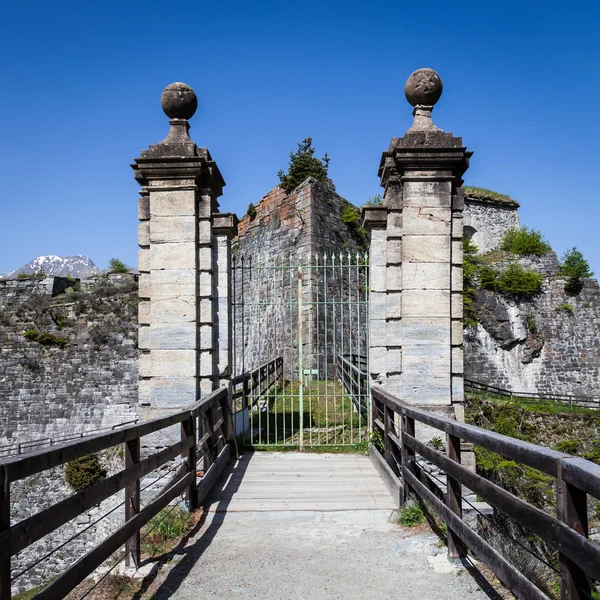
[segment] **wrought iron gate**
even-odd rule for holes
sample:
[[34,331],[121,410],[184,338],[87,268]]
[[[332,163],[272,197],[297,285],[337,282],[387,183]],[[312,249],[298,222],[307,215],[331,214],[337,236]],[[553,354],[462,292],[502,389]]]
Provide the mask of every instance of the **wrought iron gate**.
[[286,258],[235,255],[233,259],[233,287],[234,409],[237,433],[243,432],[247,444],[258,445],[314,446],[321,445],[349,445],[367,441],[370,396],[368,386],[347,393],[347,382],[338,368],[339,357],[359,357],[365,368],[368,363],[368,258],[366,253],[354,253]]

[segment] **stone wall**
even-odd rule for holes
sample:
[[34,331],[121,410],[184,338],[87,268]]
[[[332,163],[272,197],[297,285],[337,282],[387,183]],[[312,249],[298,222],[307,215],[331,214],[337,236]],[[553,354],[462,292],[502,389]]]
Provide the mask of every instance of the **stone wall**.
[[520,228],[518,212],[519,203],[508,198],[500,200],[480,195],[466,194],[465,201],[464,220],[465,236],[470,238],[478,248],[480,252],[485,253],[495,249],[507,231],[512,228]]
[[[27,281],[27,287],[0,286],[0,339],[2,350],[0,354],[0,446],[13,443],[88,431],[137,419],[137,286],[133,283],[122,285],[101,282],[90,293],[74,292],[51,297],[34,284]],[[24,338],[26,330],[50,334],[44,343]]]
[[[587,279],[582,290],[577,296],[568,296],[564,290],[566,279],[558,274],[558,260],[554,251],[539,257],[524,257],[518,260],[524,267],[533,269],[545,275],[541,293],[529,300],[515,300],[484,290],[478,290],[477,307],[481,324],[465,330],[465,378],[519,392],[592,395],[600,395],[600,289],[596,280]],[[496,265],[502,269],[502,261]]]

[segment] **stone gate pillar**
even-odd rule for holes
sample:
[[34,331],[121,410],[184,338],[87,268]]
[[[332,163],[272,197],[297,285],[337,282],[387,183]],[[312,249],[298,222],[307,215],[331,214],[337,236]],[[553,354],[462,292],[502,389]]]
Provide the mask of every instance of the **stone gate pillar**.
[[217,200],[225,183],[207,149],[197,147],[188,135],[189,121],[197,109],[197,99],[193,89],[182,83],[174,83],[164,89],[161,99],[163,110],[170,119],[170,130],[166,139],[144,151],[133,166],[136,178],[142,187],[139,202],[139,272],[139,347],[141,353],[139,363],[139,403],[157,409],[171,409],[187,406],[219,385],[218,361],[215,357],[215,341],[218,337],[215,325],[219,289],[215,282],[215,267],[220,246],[214,243],[213,223],[218,210]]
[[462,178],[471,155],[462,144],[462,140],[437,128],[430,119],[433,106],[441,96],[442,82],[437,73],[427,68],[413,72],[406,83],[405,92],[409,103],[414,106],[414,122],[403,138],[392,138],[389,150],[383,153],[379,174],[385,191],[383,205],[379,207],[365,207],[364,224],[371,231],[370,330],[370,368],[372,380],[386,387],[405,401],[462,417],[463,389],[462,265],[463,207]]

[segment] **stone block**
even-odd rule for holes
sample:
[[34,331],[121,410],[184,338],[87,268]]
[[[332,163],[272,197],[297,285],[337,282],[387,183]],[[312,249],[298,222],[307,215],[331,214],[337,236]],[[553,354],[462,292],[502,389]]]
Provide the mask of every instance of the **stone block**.
[[200,346],[199,346],[201,350],[211,350],[214,346],[213,329],[213,325],[202,325],[199,327],[200,339]]
[[212,215],[212,210],[213,202],[210,194],[200,196],[198,203],[198,210],[197,214],[199,218],[205,219],[209,219]]
[[461,320],[452,320],[451,328],[452,332],[451,343],[453,345],[460,345],[464,343],[464,329],[463,324]]
[[435,262],[450,263],[450,240],[449,236],[428,235],[407,235],[403,237],[403,252],[404,262]]
[[[152,360],[150,352],[140,352],[138,363],[138,373],[140,378],[146,377],[150,377],[153,375],[152,366]],[[140,350],[146,350],[140,346]]]
[[174,216],[172,217],[154,217],[151,222],[149,236],[151,242],[160,244],[171,242],[177,243],[186,242],[196,242],[196,219],[192,216]]
[[[452,375],[452,394],[453,402],[464,402],[464,375]],[[462,415],[460,420],[464,422],[464,405],[462,411]],[[457,420],[459,416],[457,413]]]
[[403,215],[403,231],[404,235],[450,235],[451,225],[451,211],[447,208],[427,208],[412,206],[404,208]]
[[387,243],[387,264],[400,264],[402,261],[402,242],[401,238],[388,238]]
[[370,318],[375,319],[386,319],[387,298],[387,294],[380,292],[371,292],[369,296],[369,314]]
[[157,217],[190,216],[195,216],[196,212],[195,208],[196,206],[195,192],[191,190],[163,191],[154,190],[150,192],[150,214],[152,218]]
[[387,346],[398,346],[402,345],[402,334],[403,330],[402,325],[402,320],[388,320],[386,323],[386,342]]
[[139,330],[139,346],[147,349],[156,350],[175,350],[179,349],[192,350],[196,348],[197,340],[196,323],[192,322],[186,323],[153,323],[148,327],[141,327]]
[[385,319],[371,319],[369,325],[369,336],[371,345],[382,346],[386,345],[387,335],[387,323]]
[[198,273],[199,283],[199,295],[204,298],[208,298],[212,297],[214,292],[213,283],[212,273],[208,271],[202,271]]
[[199,300],[200,314],[200,323],[205,324],[211,324],[213,321],[213,306],[211,300]]
[[462,240],[464,236],[464,222],[463,213],[452,213],[452,239],[458,239]]
[[144,194],[139,197],[138,202],[138,219],[141,221],[150,219],[150,202],[148,194]]
[[406,181],[403,187],[403,203],[404,207],[414,206],[447,208],[451,208],[451,196],[452,186],[451,182],[421,181]]
[[211,244],[213,241],[212,225],[210,220],[206,219],[202,219],[198,221],[198,242],[201,244]]
[[450,405],[451,401],[451,393],[450,374],[436,376],[432,375],[424,376],[418,373],[412,372],[406,366],[402,376],[402,399],[406,402],[425,406],[430,405]]
[[183,243],[171,243],[153,244],[150,249],[150,268],[153,270],[168,269],[194,269],[196,266],[196,244],[192,242],[185,242]]
[[388,320],[396,319],[400,319],[402,316],[402,292],[391,292],[387,294],[387,304],[386,315],[385,315]]
[[143,273],[151,271],[150,248],[140,248],[138,251],[138,270]]
[[462,266],[452,266],[451,271],[452,269],[452,291],[463,291],[463,271]]
[[146,299],[150,298],[151,294],[151,278],[150,274],[142,273],[139,278],[138,285],[138,297],[141,299]]
[[404,262],[402,269],[402,288],[406,290],[413,289],[430,289],[446,290],[450,289],[450,267],[449,263],[430,263]]
[[377,375],[387,372],[387,347],[383,346],[376,346],[370,348],[369,353],[369,365],[371,373]]
[[213,253],[212,246],[203,246],[198,248],[198,261],[199,269],[205,271],[213,271]]
[[152,385],[151,383],[151,379],[140,379],[138,383],[138,403],[142,404],[147,404],[151,403],[151,389]]
[[138,224],[138,246],[149,246],[150,242],[150,221],[143,221]]
[[196,292],[196,278],[195,269],[175,269],[153,270],[150,275],[151,293],[153,298],[161,296],[167,297],[180,296],[194,296]]
[[138,304],[138,322],[140,325],[145,324],[150,324],[151,320],[150,307],[150,301],[146,300],[140,300]]
[[161,296],[152,298],[151,307],[151,317],[153,323],[196,322],[196,300],[195,296],[182,296],[165,297]]
[[459,292],[453,292],[451,299],[451,315],[452,319],[463,319],[463,295]]
[[164,377],[177,378],[188,377],[195,378],[196,374],[196,350],[153,350],[150,355],[151,357],[152,377]]
[[402,291],[402,283],[403,279],[402,274],[403,267],[400,265],[388,265],[386,274],[387,290],[390,291]]
[[443,290],[404,290],[402,294],[402,317],[444,317],[449,318],[450,314],[450,292]]
[[461,265],[462,267],[463,261],[463,245],[462,241],[452,241],[452,265]]
[[404,317],[402,320],[403,326],[403,330],[402,334],[403,344],[407,346],[422,346],[425,348],[440,348],[434,356],[450,358],[450,339],[451,335],[450,326],[450,322],[448,318],[417,317]]
[[402,211],[398,210],[392,210],[388,213],[387,228],[387,237],[399,237],[403,235],[403,224]]
[[462,375],[464,372],[464,352],[462,346],[453,346],[452,349],[452,374],[458,374]]
[[387,291],[387,281],[386,277],[387,269],[386,265],[370,264],[370,287],[371,291],[378,292],[383,292]]
[[203,351],[199,353],[199,375],[202,377],[213,377],[214,360],[212,351]]

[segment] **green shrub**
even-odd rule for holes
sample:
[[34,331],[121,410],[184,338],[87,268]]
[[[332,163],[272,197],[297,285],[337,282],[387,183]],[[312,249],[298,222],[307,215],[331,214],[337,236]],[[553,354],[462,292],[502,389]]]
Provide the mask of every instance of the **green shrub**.
[[574,308],[572,304],[566,303],[562,303],[556,307],[554,311],[558,312],[562,311],[570,313],[571,315],[574,314]]
[[575,246],[565,252],[562,258],[560,268],[560,273],[568,278],[565,287],[565,291],[570,295],[576,295],[581,291],[583,284],[583,278],[592,277],[594,274],[590,269],[588,262],[584,258],[582,253]]
[[534,271],[525,269],[518,263],[511,263],[498,277],[496,290],[505,295],[520,297],[525,297],[532,296],[540,292],[543,280],[543,275]]
[[17,275],[17,279],[22,280],[27,280],[41,278],[47,277],[46,276],[43,270],[38,272],[32,273],[31,274],[27,273],[20,273]]
[[444,445],[442,438],[436,436],[430,439],[429,443],[435,450],[442,450]]
[[102,465],[96,453],[80,458],[68,462],[65,468],[65,480],[74,490],[79,491],[87,488],[105,479],[107,474],[106,470]]
[[341,213],[341,220],[347,225],[353,229],[357,227],[360,217],[358,210],[354,206],[347,204],[343,209]]
[[481,287],[485,289],[492,290],[498,290],[498,278],[499,274],[497,270],[490,266],[485,266],[480,269],[479,275],[479,282]]
[[462,290],[464,315],[463,322],[464,327],[474,326],[478,323],[475,309],[476,283],[481,264],[481,258],[478,254],[478,247],[469,239],[463,239],[463,292]]
[[544,239],[540,231],[524,228],[513,228],[506,232],[499,249],[520,255],[527,254],[540,255],[550,251],[552,246]]
[[67,338],[60,337],[50,333],[44,332],[40,332],[34,329],[28,329],[23,334],[25,338],[31,341],[34,341],[46,346],[55,346],[64,347],[69,343]]
[[406,527],[412,527],[425,522],[425,516],[421,507],[415,500],[409,500],[400,510],[398,520],[399,524]]
[[290,152],[290,160],[287,174],[281,170],[277,173],[280,180],[280,185],[285,192],[289,193],[304,181],[307,177],[313,177],[318,181],[322,181],[327,177],[329,161],[330,160],[326,152],[322,160],[314,157],[315,150],[312,146],[312,138],[308,137],[298,144],[298,150],[294,153]]
[[111,274],[128,273],[130,269],[130,267],[124,263],[124,262],[117,258],[110,258],[108,267]]
[[156,516],[152,518],[142,531],[142,537],[141,548],[144,553],[151,556],[163,553],[167,550],[173,541],[176,540],[191,528],[193,523],[192,516],[186,511],[178,507],[166,507],[159,512]]
[[246,215],[252,220],[255,218],[257,213],[256,208],[253,203],[250,203],[247,208]]

